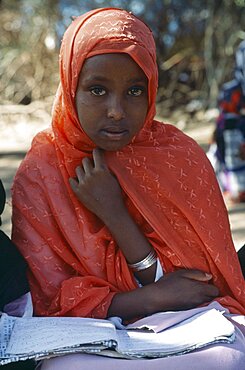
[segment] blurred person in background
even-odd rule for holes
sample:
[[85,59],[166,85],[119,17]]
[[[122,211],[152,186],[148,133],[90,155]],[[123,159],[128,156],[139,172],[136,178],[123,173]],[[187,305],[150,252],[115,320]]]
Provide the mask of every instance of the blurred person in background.
[[210,148],[207,154],[213,165],[221,188],[226,199],[236,203],[245,202],[245,40],[240,43],[237,49],[235,56],[235,64],[234,79],[224,84],[221,90],[218,103],[220,113],[216,122],[216,127]]

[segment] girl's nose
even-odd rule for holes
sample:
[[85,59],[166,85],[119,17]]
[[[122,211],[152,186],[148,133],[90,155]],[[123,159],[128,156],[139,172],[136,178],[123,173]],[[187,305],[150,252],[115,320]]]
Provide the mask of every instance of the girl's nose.
[[125,118],[125,113],[122,104],[121,99],[116,97],[112,97],[114,98],[111,98],[109,103],[108,106],[107,114],[108,118],[118,121],[124,118]]

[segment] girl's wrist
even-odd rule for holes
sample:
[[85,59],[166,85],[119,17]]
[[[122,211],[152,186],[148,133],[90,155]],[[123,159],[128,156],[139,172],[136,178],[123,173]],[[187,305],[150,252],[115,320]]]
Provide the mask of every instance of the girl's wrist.
[[158,311],[152,299],[152,290],[154,290],[153,283],[148,285],[134,290],[129,292],[117,293],[114,297],[112,301],[108,312],[108,316],[119,316],[124,320],[128,320],[135,319],[142,316],[143,317],[150,315]]

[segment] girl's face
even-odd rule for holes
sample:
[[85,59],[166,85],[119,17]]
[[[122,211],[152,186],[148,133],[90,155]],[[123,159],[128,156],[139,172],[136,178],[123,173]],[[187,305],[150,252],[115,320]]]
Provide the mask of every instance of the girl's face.
[[76,107],[79,120],[84,131],[97,146],[105,150],[112,151],[118,150],[130,143],[133,138],[140,130],[144,124],[148,108],[148,81],[146,76],[142,70],[133,60],[129,55],[121,53],[103,54],[91,57],[86,60],[80,73],[78,85],[76,93]]

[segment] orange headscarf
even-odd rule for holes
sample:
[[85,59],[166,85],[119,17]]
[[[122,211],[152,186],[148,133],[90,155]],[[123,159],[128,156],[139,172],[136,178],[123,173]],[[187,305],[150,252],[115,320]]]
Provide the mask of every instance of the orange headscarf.
[[123,255],[108,230],[101,221],[79,202],[71,190],[68,179],[75,176],[75,168],[85,156],[90,156],[94,145],[81,128],[77,115],[74,102],[79,73],[86,58],[103,53],[128,53],[142,69],[148,78],[149,109],[144,126],[132,142],[120,151],[106,153],[107,164],[121,185],[128,210],[155,249],[165,272],[173,271],[177,268],[197,268],[213,274],[214,283],[220,290],[219,302],[235,313],[244,313],[245,297],[244,282],[231,238],[227,213],[211,166],[202,150],[195,142],[173,126],[154,121],[157,84],[157,71],[154,40],[151,31],[144,23],[126,11],[112,8],[94,10],[78,18],[70,25],[63,38],[60,57],[60,67],[61,83],[54,103],[52,128],[37,135],[29,152],[18,170],[13,187],[13,238],[29,265],[29,277],[36,315],[61,315],[105,318],[114,293],[136,289],[136,283]]

